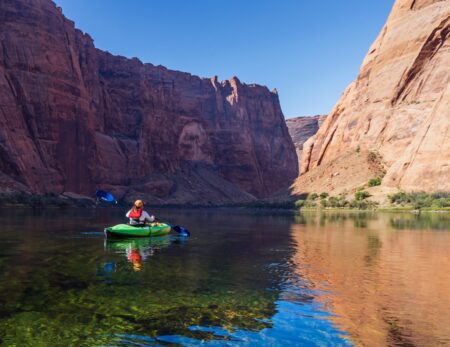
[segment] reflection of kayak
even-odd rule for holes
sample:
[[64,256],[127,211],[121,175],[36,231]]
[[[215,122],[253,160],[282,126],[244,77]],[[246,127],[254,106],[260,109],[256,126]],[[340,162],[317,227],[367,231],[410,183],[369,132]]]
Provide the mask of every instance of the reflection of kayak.
[[172,238],[170,236],[160,237],[132,238],[134,237],[126,238],[109,238],[105,239],[105,249],[113,252],[117,254],[124,254],[128,260],[132,265],[134,271],[141,271],[148,257],[155,255],[155,252],[166,247],[170,246]]
[[107,239],[105,245],[105,249],[119,253],[125,253],[128,249],[133,248],[145,251],[151,248],[158,249],[164,248],[170,245],[171,241],[170,237],[160,237],[156,238],[120,238]]
[[162,223],[153,223],[146,226],[141,227],[137,226],[132,226],[128,224],[119,224],[112,227],[105,228],[104,233],[109,237],[148,237],[155,236],[164,235],[170,232],[171,228],[168,224]]

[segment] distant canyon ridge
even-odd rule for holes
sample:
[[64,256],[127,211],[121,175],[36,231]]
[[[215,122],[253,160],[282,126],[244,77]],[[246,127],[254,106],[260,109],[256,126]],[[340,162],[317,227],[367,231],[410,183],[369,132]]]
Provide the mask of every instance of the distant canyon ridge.
[[241,83],[237,77],[218,82],[217,77],[206,79],[131,59],[113,55],[95,48],[91,37],[76,28],[73,22],[64,17],[62,10],[49,0],[4,0],[0,5],[0,192],[25,191],[40,194],[70,192],[90,196],[99,188],[111,191],[119,198],[132,199],[140,197],[153,204],[219,204],[249,202],[266,197],[289,185],[299,175],[295,149],[287,129],[277,93],[259,85]]
[[294,145],[296,149],[299,165],[301,162],[302,155],[303,149],[303,145],[308,139],[316,134],[319,128],[324,121],[327,115],[317,115],[315,116],[307,116],[291,118],[287,119],[286,123],[288,127],[289,133],[293,141]]

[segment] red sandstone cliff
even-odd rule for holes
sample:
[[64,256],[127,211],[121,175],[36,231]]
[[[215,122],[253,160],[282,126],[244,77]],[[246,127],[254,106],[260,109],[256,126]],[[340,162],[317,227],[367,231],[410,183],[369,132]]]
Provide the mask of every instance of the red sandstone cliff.
[[408,190],[450,190],[450,0],[397,0],[386,24],[363,62],[359,76],[347,89],[316,135],[305,144],[302,160],[301,175],[293,187],[293,193],[305,192],[311,189],[339,192],[353,189],[366,183],[368,179],[387,170],[381,185]]
[[109,189],[121,196],[145,195],[149,201],[160,203],[218,203],[244,201],[267,196],[286,185],[296,177],[298,170],[295,150],[286,127],[277,94],[262,86],[243,84],[236,78],[220,82],[216,78],[206,79],[121,57],[96,49],[90,36],[79,31],[50,0],[1,0],[0,6],[0,186],[4,189],[28,189],[36,193],[69,191],[90,195],[98,188]]

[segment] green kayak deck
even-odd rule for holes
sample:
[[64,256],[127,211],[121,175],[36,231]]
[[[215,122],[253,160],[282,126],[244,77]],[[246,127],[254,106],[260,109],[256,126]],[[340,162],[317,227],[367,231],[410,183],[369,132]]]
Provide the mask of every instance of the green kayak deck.
[[148,237],[164,235],[170,232],[171,226],[167,224],[163,223],[152,223],[151,225],[141,226],[134,226],[127,224],[120,224],[110,227],[104,229],[105,235],[108,237]]

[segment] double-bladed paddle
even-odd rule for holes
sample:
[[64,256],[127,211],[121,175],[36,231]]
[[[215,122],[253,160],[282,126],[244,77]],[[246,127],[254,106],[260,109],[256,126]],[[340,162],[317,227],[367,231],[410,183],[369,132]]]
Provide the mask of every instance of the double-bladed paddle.
[[100,200],[109,203],[113,203],[117,204],[118,203],[114,196],[110,193],[102,190],[97,190],[96,193],[96,197]]
[[170,225],[172,229],[173,230],[175,231],[181,236],[189,237],[190,236],[190,232],[185,228],[181,226],[177,225],[173,226],[174,225]]

